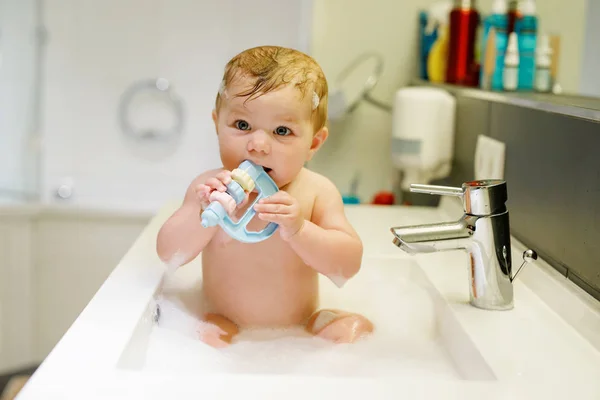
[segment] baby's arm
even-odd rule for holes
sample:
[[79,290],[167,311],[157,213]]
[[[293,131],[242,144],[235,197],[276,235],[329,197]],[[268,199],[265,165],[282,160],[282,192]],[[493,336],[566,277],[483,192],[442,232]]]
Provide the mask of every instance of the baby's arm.
[[345,216],[343,203],[340,193],[329,179],[321,178],[319,193],[315,201],[311,221],[306,220],[302,228],[294,235],[288,239],[291,246],[306,264],[333,280],[338,279],[348,280],[359,271],[363,252],[363,246],[361,240]]
[[211,177],[216,175],[218,171],[209,171],[202,174],[192,181],[186,192],[182,205],[174,213],[163,225],[158,233],[156,246],[158,255],[161,260],[168,264],[177,264],[174,266],[180,266],[186,264],[195,258],[205,247],[213,237],[217,230],[218,226],[206,228],[202,227],[200,217],[200,213],[202,209],[202,204],[198,196],[198,186],[204,183]]

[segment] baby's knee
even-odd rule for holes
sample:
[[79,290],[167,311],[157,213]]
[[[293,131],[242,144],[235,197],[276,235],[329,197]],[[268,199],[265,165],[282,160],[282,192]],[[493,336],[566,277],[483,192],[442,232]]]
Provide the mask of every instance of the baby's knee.
[[306,326],[306,330],[312,334],[337,343],[352,343],[361,338],[368,335],[373,332],[374,328],[373,324],[365,317],[361,315],[337,310],[325,309],[317,312],[310,318]]
[[198,334],[201,340],[214,347],[225,347],[231,344],[233,337],[239,333],[239,329],[237,325],[227,318],[217,314],[207,313],[198,328]]

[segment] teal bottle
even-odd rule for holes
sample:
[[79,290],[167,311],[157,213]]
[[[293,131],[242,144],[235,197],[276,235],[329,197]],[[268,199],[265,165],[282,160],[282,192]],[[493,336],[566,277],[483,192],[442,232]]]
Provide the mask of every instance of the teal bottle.
[[523,91],[530,91],[534,89],[535,71],[535,54],[537,43],[537,36],[538,22],[535,13],[535,4],[532,0],[523,2],[522,11],[523,16],[516,21],[515,26],[515,31],[518,36],[518,44],[520,61],[518,77],[518,90]]
[[[489,32],[492,27],[495,29],[496,33],[495,41],[496,53],[496,58],[494,71],[491,78],[490,87],[491,90],[502,90],[503,86],[502,80],[504,64],[504,58],[508,41],[508,35],[507,31],[508,21],[506,14],[493,14],[484,19],[483,34],[483,38],[482,42],[483,50],[481,54],[485,54],[485,45],[486,47]],[[484,69],[482,66],[480,82],[484,82]]]

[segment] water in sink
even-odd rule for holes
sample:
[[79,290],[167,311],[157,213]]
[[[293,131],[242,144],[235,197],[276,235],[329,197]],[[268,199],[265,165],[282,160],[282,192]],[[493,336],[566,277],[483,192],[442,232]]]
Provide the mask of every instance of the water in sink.
[[[308,335],[301,329],[246,331],[241,333],[233,345],[225,349],[214,349],[198,340],[196,334],[201,307],[200,299],[201,281],[201,269],[197,262],[182,268],[166,282],[163,290],[157,301],[161,310],[159,323],[153,325],[143,342],[142,359],[135,362],[136,368],[151,371],[192,371],[204,374],[223,373],[291,374],[329,376],[423,376],[447,379],[494,379],[493,374],[461,329],[448,313],[447,307],[416,263],[411,260],[365,258],[360,272],[341,289],[324,277],[320,277],[320,307],[341,309],[362,314],[374,323],[375,331],[372,335],[353,344],[335,344]],[[468,361],[461,358],[461,354],[470,354]]]

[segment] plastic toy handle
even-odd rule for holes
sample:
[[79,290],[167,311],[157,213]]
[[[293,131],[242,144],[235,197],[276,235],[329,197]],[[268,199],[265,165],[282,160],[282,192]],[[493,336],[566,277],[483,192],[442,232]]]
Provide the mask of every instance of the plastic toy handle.
[[240,242],[249,243],[256,243],[268,239],[276,230],[279,224],[270,223],[260,231],[249,231],[246,227],[255,216],[254,205],[262,198],[268,197],[276,193],[279,189],[277,185],[261,166],[255,164],[248,160],[246,160],[240,164],[239,168],[247,173],[254,182],[258,193],[252,204],[248,208],[244,214],[237,222],[233,222],[226,214],[218,224],[232,237]]
[[222,205],[218,201],[214,201],[201,213],[201,225],[205,228],[216,226],[223,218],[226,214],[226,211]]
[[260,231],[248,231],[244,226],[245,238],[242,240],[247,243],[254,243],[262,241],[272,236],[277,229],[278,228],[278,224],[271,222],[267,226]]
[[[248,231],[246,227],[255,215],[254,205],[262,198],[275,194],[279,189],[277,185],[261,166],[255,164],[249,160],[245,160],[240,164],[239,169],[246,173],[253,182],[258,193],[252,204],[246,210],[243,216],[236,222],[232,221],[222,204],[217,201],[213,201],[201,214],[201,225],[206,228],[218,225],[229,235],[233,238],[241,242],[250,243],[255,243],[268,239],[278,229],[278,224],[270,223],[260,231]],[[227,185],[227,192],[234,200],[239,205],[246,197],[246,193],[242,186],[236,181],[233,181]]]

